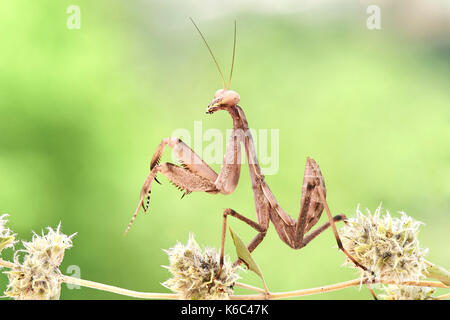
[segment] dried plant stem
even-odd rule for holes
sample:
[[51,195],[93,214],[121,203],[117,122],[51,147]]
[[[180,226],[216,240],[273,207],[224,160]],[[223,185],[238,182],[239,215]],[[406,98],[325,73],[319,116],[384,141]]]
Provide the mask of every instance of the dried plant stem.
[[450,299],[450,293],[447,293],[449,294],[445,294],[437,297],[434,299],[441,300]]
[[[360,285],[361,281],[360,279],[353,280],[336,284],[322,287],[300,290],[287,292],[273,293],[266,294],[264,289],[241,283],[236,283],[237,286],[251,290],[261,292],[261,294],[249,295],[234,295],[230,297],[233,300],[246,300],[269,299],[277,299],[302,296],[316,294],[343,289],[349,287]],[[178,294],[139,292],[99,283],[67,276],[63,276],[63,282],[82,286],[104,291],[111,292],[122,295],[145,299],[179,299]],[[439,282],[431,281],[409,281],[401,283],[401,285],[409,285],[431,287],[450,288]],[[380,283],[389,284],[393,284],[393,281],[378,282]],[[447,297],[441,296],[444,300]]]
[[339,290],[350,287],[358,286],[365,283],[373,283],[394,284],[408,286],[437,287],[435,288],[450,288],[450,286],[447,286],[440,282],[434,281],[409,281],[398,283],[393,282],[395,281],[377,281],[373,282],[366,279],[361,280],[360,278],[356,279],[331,285],[307,289],[298,290],[286,292],[270,293],[267,295],[263,294],[247,295],[235,295],[230,297],[231,299],[236,300],[249,300],[272,299],[279,299],[297,297],[322,293]]
[[80,279],[64,275],[62,278],[62,282],[91,288],[99,290],[106,291],[118,294],[137,298],[148,299],[178,299],[180,295],[176,294],[162,293],[158,293],[140,292],[121,288],[92,281]]
[[236,282],[235,285],[236,286],[247,289],[258,292],[262,293],[266,293],[267,292],[263,289],[246,284],[238,282]]
[[[395,281],[379,281],[371,282],[366,279],[358,279],[360,278],[348,281],[321,287],[285,292],[271,293],[266,293],[264,289],[238,282],[234,285],[247,289],[259,292],[259,294],[247,295],[233,295],[229,297],[233,300],[248,300],[271,299],[277,299],[297,297],[322,293],[339,290],[350,287],[358,286],[365,283],[372,283],[395,284]],[[62,277],[62,282],[81,286],[114,293],[121,295],[144,299],[179,299],[179,294],[140,292],[121,288],[92,281],[80,279],[64,275]],[[409,281],[405,282],[397,283],[398,285],[431,287],[440,288],[450,288],[450,286],[447,286],[440,282],[434,281]],[[14,263],[0,259],[0,267],[13,268],[16,266]],[[437,299],[446,299],[450,298],[450,293],[437,297]]]

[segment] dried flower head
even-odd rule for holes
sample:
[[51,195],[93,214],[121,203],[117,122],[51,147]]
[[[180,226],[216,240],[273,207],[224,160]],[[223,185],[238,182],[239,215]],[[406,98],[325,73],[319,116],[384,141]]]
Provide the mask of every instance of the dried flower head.
[[219,268],[219,255],[214,248],[205,248],[203,252],[193,236],[191,233],[187,245],[178,244],[166,251],[169,257],[170,264],[167,268],[171,273],[173,277],[164,282],[163,285],[173,291],[179,294],[182,299],[190,299],[194,300],[209,299],[228,299],[229,295],[233,293],[233,286],[239,277],[237,273],[237,267],[233,267],[228,257],[225,257],[223,268],[218,278],[216,278]]
[[[55,231],[49,227],[47,235],[40,236],[34,233],[31,242],[22,241],[25,249],[16,251],[14,256],[14,260],[16,267],[7,272],[9,280],[9,284],[4,294],[18,300],[40,300],[59,299],[61,284],[61,273],[58,268],[62,261],[64,256],[64,251],[72,246],[72,238],[76,235],[67,236],[60,232],[60,223]],[[23,263],[20,263],[19,252],[25,253],[23,259]]]
[[6,223],[8,222],[7,218],[9,214],[4,214],[0,216],[0,254],[3,249],[10,247],[12,247],[16,241],[15,240],[15,236],[9,228],[5,227]]
[[381,215],[381,204],[375,211],[373,215],[367,209],[367,215],[362,214],[358,206],[355,218],[349,219],[341,231],[343,245],[356,260],[361,264],[374,272],[376,277],[382,280],[390,280],[398,282],[410,280],[417,280],[424,277],[424,272],[426,268],[424,257],[428,250],[419,247],[418,235],[419,227],[422,223],[415,220],[402,212],[399,218],[392,218],[387,210],[385,215]]
[[384,290],[386,294],[379,294],[380,298],[387,300],[433,300],[436,299],[432,297],[436,290],[435,288],[430,288],[414,286],[404,286],[390,285],[388,286],[384,286]]

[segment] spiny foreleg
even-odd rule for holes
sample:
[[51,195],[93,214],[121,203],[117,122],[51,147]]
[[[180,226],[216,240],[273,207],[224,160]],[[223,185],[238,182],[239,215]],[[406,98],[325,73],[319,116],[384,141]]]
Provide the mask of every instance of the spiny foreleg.
[[157,173],[160,173],[166,176],[173,185],[183,192],[183,196],[192,192],[201,191],[211,193],[217,193],[218,191],[213,182],[193,172],[186,168],[178,166],[168,162],[166,162],[159,165],[155,165],[145,180],[144,185],[141,191],[140,200],[135,212],[125,232],[125,236],[131,227],[139,211],[141,206],[147,211],[149,205],[151,189],[152,184],[155,179]]

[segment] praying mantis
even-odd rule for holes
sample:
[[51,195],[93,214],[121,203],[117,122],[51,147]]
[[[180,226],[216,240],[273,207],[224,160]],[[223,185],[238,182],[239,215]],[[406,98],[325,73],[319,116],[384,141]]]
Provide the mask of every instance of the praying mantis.
[[[344,248],[338,234],[335,223],[346,219],[345,214],[337,215],[333,217],[326,200],[326,189],[323,176],[317,163],[311,158],[307,157],[302,188],[300,213],[296,221],[286,213],[278,203],[274,195],[266,182],[258,162],[252,137],[246,117],[243,110],[238,104],[240,100],[239,93],[230,89],[233,71],[236,43],[236,21],[234,27],[234,38],[232,62],[228,85],[226,85],[222,72],[213,53],[201,31],[191,17],[192,22],[202,38],[219,72],[224,87],[216,91],[213,99],[207,107],[206,114],[213,114],[219,111],[225,111],[229,113],[233,122],[233,129],[227,145],[223,163],[219,173],[216,172],[205,162],[188,146],[178,138],[172,137],[164,138],[158,146],[150,162],[150,171],[141,190],[139,204],[124,234],[129,231],[141,207],[144,211],[148,210],[152,185],[154,181],[159,182],[155,176],[159,173],[165,175],[175,186],[184,192],[183,196],[192,192],[205,192],[211,194],[221,194],[225,195],[233,193],[238,183],[240,175],[241,144],[243,145],[249,168],[256,212],[257,221],[252,220],[230,208],[224,209],[222,227],[219,275],[224,262],[224,248],[226,231],[227,217],[232,216],[244,222],[258,232],[254,238],[248,245],[248,250],[252,252],[263,241],[271,221],[280,239],[291,248],[300,249],[304,247],[320,234],[331,226],[339,248],[355,265],[368,272],[367,268],[358,263]],[[169,162],[159,163],[166,145],[170,147],[182,165],[177,165]],[[318,222],[324,209],[330,221],[310,232],[311,228]]]

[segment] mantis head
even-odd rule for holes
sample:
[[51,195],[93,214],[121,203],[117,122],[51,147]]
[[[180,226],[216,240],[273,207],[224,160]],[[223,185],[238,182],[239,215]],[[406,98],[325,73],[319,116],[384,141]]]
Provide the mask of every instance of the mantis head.
[[234,34],[233,53],[231,67],[230,76],[228,81],[228,85],[226,85],[222,72],[218,63],[214,55],[205,38],[200,30],[191,17],[190,19],[197,30],[204,42],[217,68],[223,84],[223,88],[216,91],[214,98],[208,106],[206,110],[206,114],[211,114],[219,110],[226,110],[235,107],[240,100],[240,96],[236,91],[230,90],[231,80],[233,72],[235,52],[236,42],[236,20],[234,26]]
[[238,102],[239,104],[240,98],[239,94],[235,91],[227,89],[220,89],[215,92],[214,98],[207,108],[206,113],[211,114],[219,110],[223,110],[236,106]]

